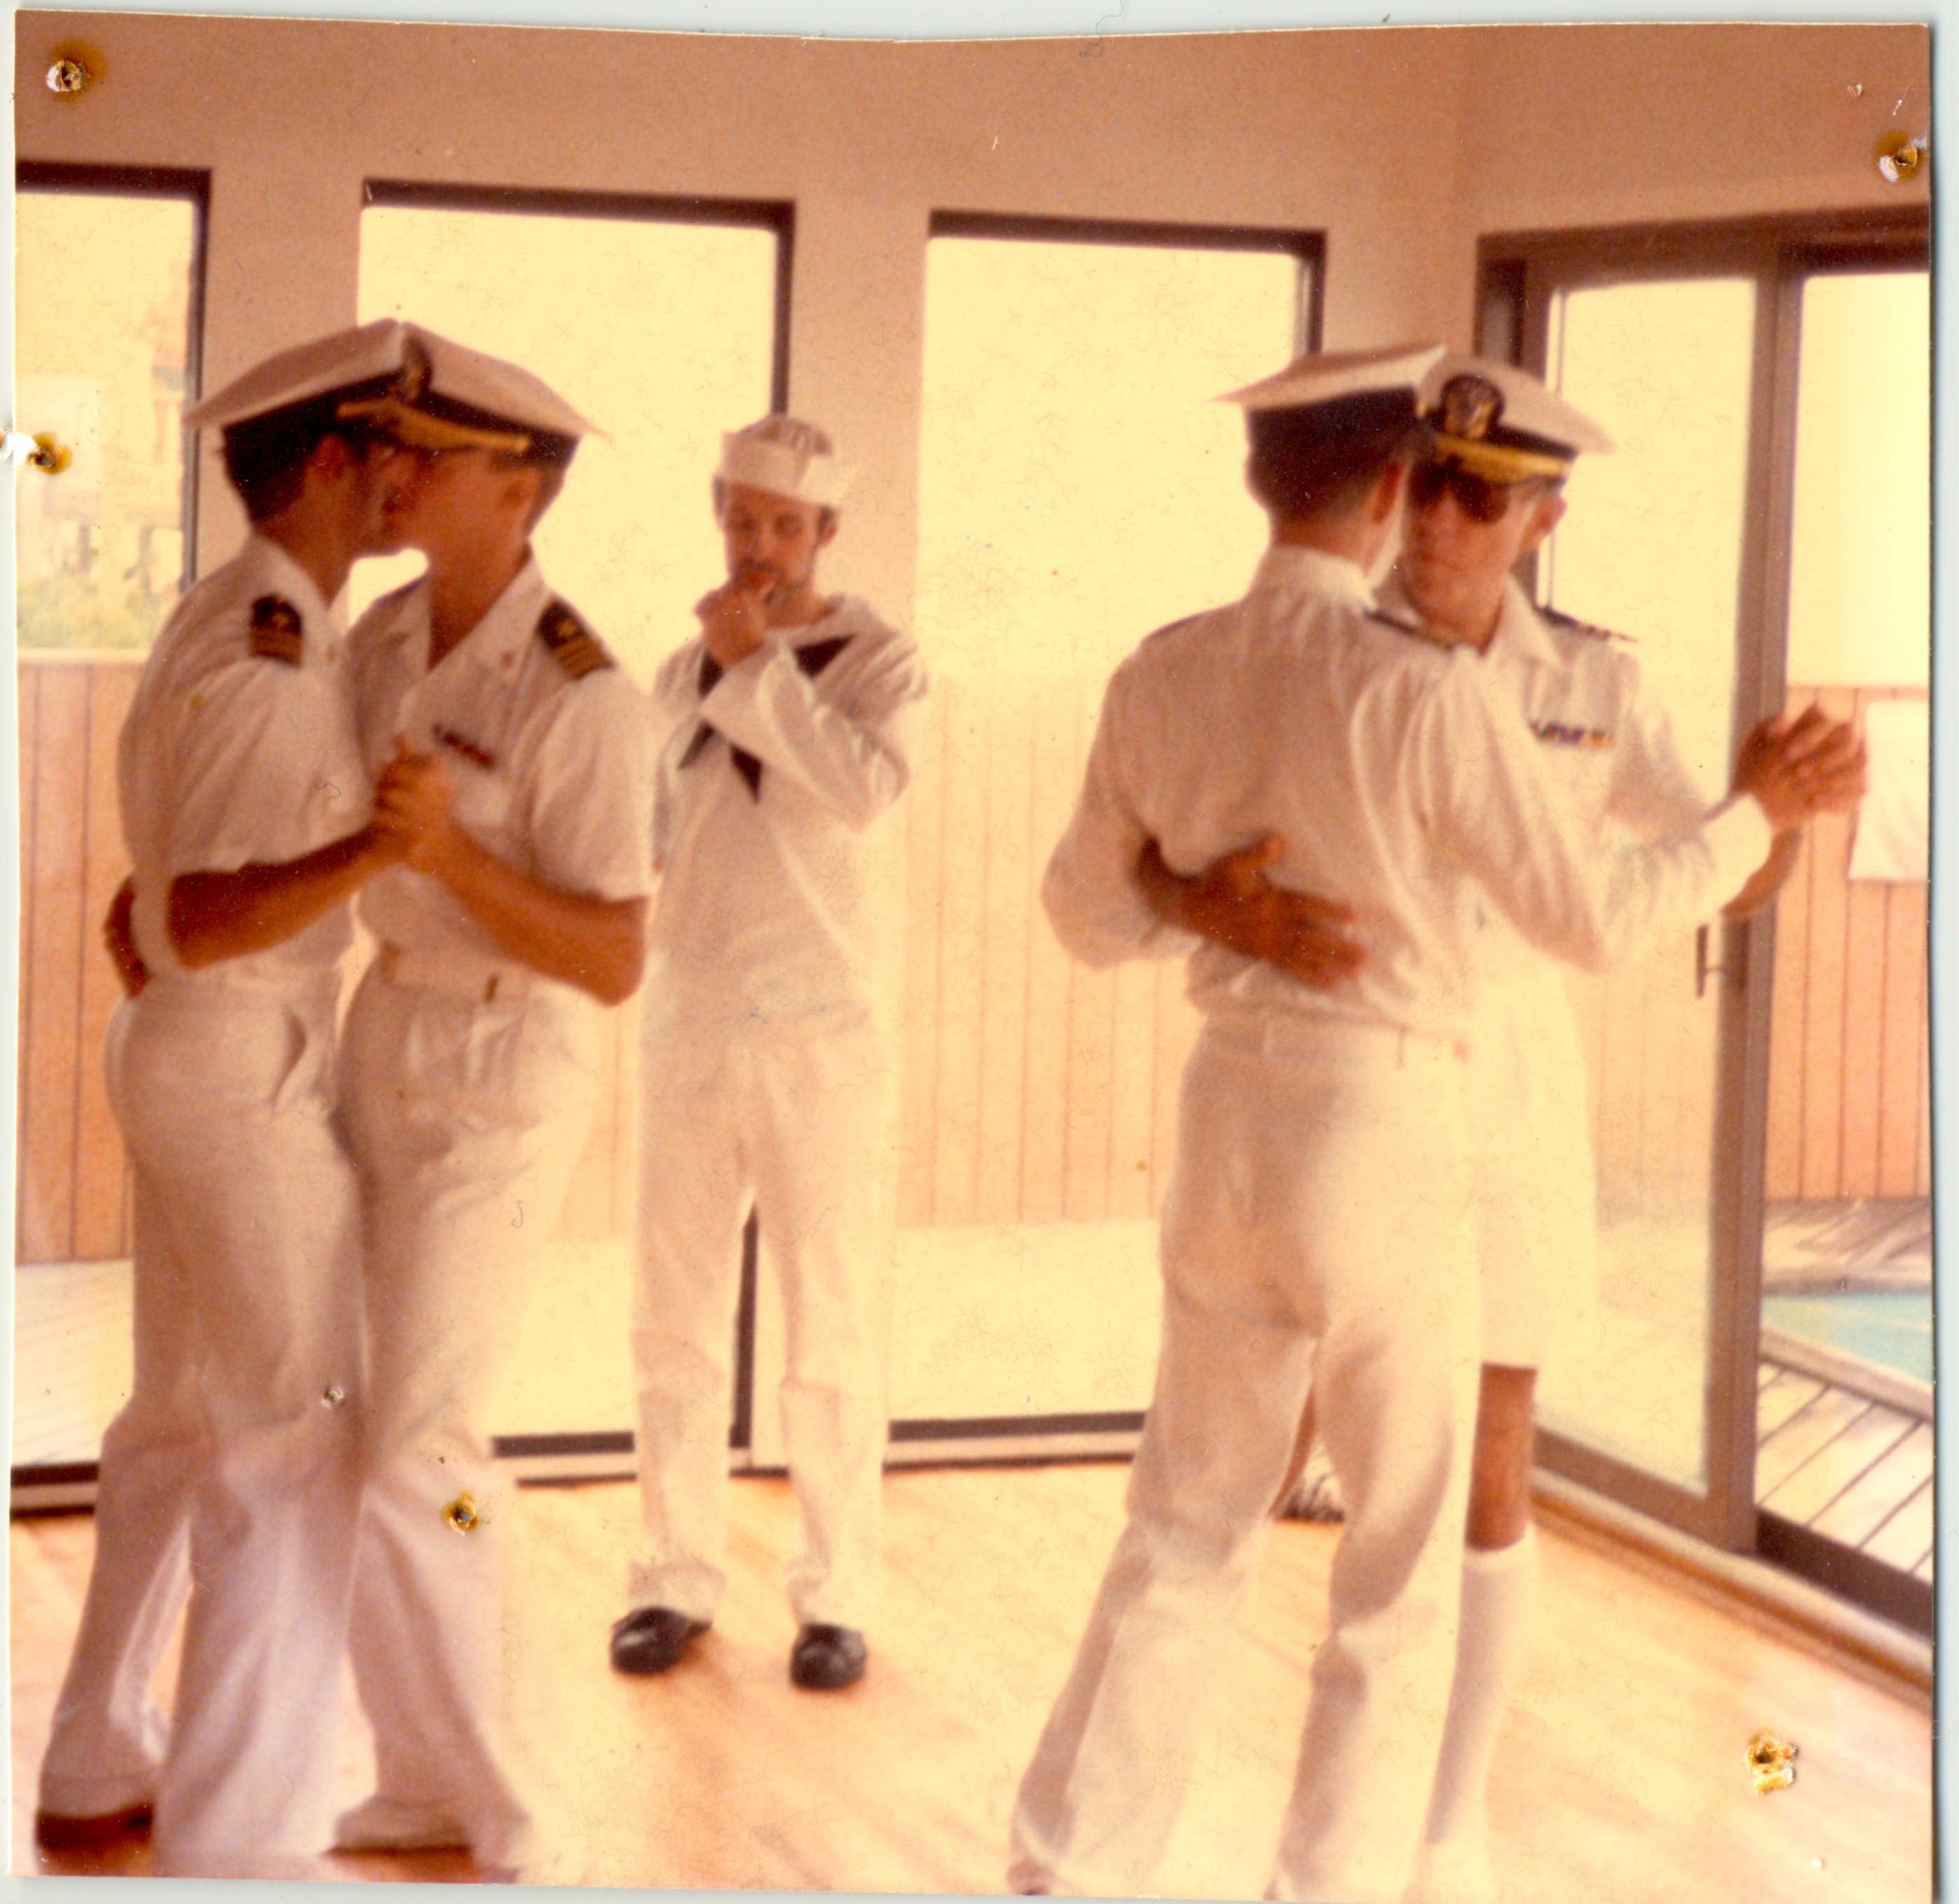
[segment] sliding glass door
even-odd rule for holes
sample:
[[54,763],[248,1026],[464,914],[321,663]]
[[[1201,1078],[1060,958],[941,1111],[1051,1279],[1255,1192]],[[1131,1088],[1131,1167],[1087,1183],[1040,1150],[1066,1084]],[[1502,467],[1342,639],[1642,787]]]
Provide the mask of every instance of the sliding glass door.
[[[1633,637],[1642,671],[1712,795],[1725,789],[1735,744],[1765,714],[1816,700],[1866,725],[1878,779],[1862,819],[1814,824],[1779,908],[1747,924],[1716,922],[1621,974],[1570,981],[1589,1030],[1601,1241],[1598,1282],[1560,1297],[1570,1327],[1540,1381],[1546,1460],[1553,1468],[1731,1548],[1772,1551],[1827,1573],[1829,1532],[1888,1537],[1907,1579],[1929,1544],[1929,1394],[1915,1365],[1853,1381],[1848,1364],[1879,1361],[1880,1304],[1810,1310],[1787,1300],[1860,1281],[1924,1308],[1929,1286],[1929,1180],[1924,1136],[1924,700],[1928,660],[1930,337],[1924,217],[1537,235],[1483,243],[1482,349],[1529,364],[1613,431],[1620,453],[1582,460],[1569,488],[1570,511],[1531,578],[1541,600]],[[1832,1577],[1904,1618],[1929,1617],[1930,1594],[1882,1588],[1869,1551]],[[1767,1328],[1763,1311],[1765,1232],[1770,1237]]]

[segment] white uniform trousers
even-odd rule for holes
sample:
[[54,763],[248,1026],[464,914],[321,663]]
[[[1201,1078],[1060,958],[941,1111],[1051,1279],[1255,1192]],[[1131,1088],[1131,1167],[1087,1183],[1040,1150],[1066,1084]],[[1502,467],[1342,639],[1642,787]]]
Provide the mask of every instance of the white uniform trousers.
[[788,1564],[788,1596],[798,1621],[864,1628],[875,1617],[882,1586],[882,1471],[886,1438],[891,1279],[887,1192],[889,1069],[884,1041],[870,1017],[820,1033],[684,1014],[663,1000],[651,1002],[643,1050],[642,1186],[633,1342],[638,1389],[638,1453],[646,1547],[630,1573],[630,1601],[711,1620],[722,1595],[734,1328],[740,1291],[741,1232],[752,1198],[785,1309],[787,1365],[779,1396],[784,1444],[801,1517],[801,1545]]
[[590,1119],[595,1071],[592,1016],[576,999],[537,990],[492,1000],[390,982],[371,967],[351,1004],[344,1035],[343,1113],[364,1198],[369,1407],[364,1413],[364,1496],[350,1644],[358,1687],[374,1734],[378,1794],[460,1825],[479,1863],[521,1867],[531,1855],[529,1811],[510,1782],[500,1751],[503,1641],[501,1590],[503,1510],[486,1419],[506,1353],[518,1335],[540,1246],[549,1237]]
[[[87,1815],[156,1798],[156,1866],[163,1875],[299,1875],[327,1841],[357,1496],[356,1405],[359,1395],[358,1222],[353,1172],[333,1134],[333,983],[307,997],[161,976],[116,1014],[109,1044],[110,1092],[132,1161],[135,1208],[135,1359],[131,1398],[105,1435],[97,1505],[95,1565],[42,1776],[40,1801],[46,1809]],[[167,1734],[148,1690],[184,1591],[186,1530],[191,1595],[173,1720]]]
[[1068,1893],[1145,1893],[1184,1797],[1203,1706],[1248,1585],[1310,1382],[1317,1385],[1323,1433],[1349,1505],[1331,1578],[1331,1629],[1314,1660],[1312,1703],[1270,1894],[1340,1901],[1399,1899],[1413,1863],[1449,1695],[1474,1384],[1474,1301],[1463,1183],[1459,1059],[1443,1047],[1393,1031],[1347,1024],[1212,1021],[1184,1072],[1176,1166],[1163,1214],[1164,1327],[1158,1381],[1128,1489],[1127,1518],[1072,1671],[1019,1790],[1011,1881]]

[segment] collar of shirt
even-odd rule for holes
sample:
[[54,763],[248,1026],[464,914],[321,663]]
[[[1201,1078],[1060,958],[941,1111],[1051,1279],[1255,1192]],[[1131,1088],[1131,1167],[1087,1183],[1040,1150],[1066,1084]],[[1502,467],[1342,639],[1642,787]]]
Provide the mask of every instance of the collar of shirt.
[[1563,673],[1566,660],[1551,637],[1539,613],[1513,575],[1506,580],[1497,627],[1486,654],[1493,655],[1502,652],[1529,663]]
[[[477,623],[428,673],[432,676],[477,668],[502,676],[513,675],[536,632],[538,621],[549,593],[535,555],[527,552],[524,564]],[[425,640],[429,623],[429,596],[426,588],[420,592],[418,625]]]
[[1272,544],[1263,553],[1251,586],[1254,593],[1307,593],[1348,601],[1361,609],[1371,610],[1375,604],[1374,595],[1361,566],[1347,558],[1319,549],[1290,544]]
[[[1496,630],[1481,656],[1486,660],[1506,660],[1562,672],[1566,663],[1533,604],[1513,576],[1506,579]],[[1418,625],[1422,619],[1409,595],[1397,568],[1384,581],[1377,595],[1382,611]]]
[[339,616],[321,595],[311,576],[289,551],[272,539],[254,530],[241,552],[252,598],[270,593],[285,598],[299,613],[305,633],[322,638],[307,642],[303,649],[307,665],[332,664],[337,659],[347,632]]
[[850,597],[841,595],[828,597],[823,612],[809,622],[786,628],[770,629],[764,637],[765,645],[777,645],[791,652],[836,636],[840,631],[839,625],[849,619]]

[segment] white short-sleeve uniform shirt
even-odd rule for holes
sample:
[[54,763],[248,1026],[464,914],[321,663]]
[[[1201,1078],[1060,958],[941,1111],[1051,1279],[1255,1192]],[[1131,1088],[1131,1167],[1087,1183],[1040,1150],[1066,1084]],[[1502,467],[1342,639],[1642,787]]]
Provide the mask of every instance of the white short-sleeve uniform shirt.
[[[238,556],[196,584],[171,615],[145,668],[119,746],[119,789],[124,833],[135,870],[134,936],[151,973],[193,981],[170,949],[165,923],[170,882],[189,872],[223,872],[298,858],[357,829],[367,817],[369,784],[358,749],[344,675],[346,633],[305,570],[279,545],[255,534]],[[209,969],[221,983],[312,986],[332,981],[352,932],[344,906],[279,945]]]
[[[384,597],[364,614],[350,637],[360,744],[370,773],[378,775],[402,738],[411,749],[439,753],[454,785],[454,815],[463,831],[517,870],[569,892],[611,900],[645,897],[650,890],[648,721],[645,696],[573,622],[553,643],[540,628],[563,612],[532,557],[466,638],[429,669],[429,599],[425,579]],[[511,968],[513,962],[443,885],[407,867],[396,867],[372,880],[359,898],[360,919],[382,943],[458,973]]]

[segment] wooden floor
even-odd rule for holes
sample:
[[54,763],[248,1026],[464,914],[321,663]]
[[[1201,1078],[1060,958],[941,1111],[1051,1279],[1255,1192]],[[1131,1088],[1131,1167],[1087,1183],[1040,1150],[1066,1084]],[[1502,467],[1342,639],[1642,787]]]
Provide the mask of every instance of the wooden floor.
[[1758,1371],[1756,1494],[1762,1507],[1930,1585],[1935,1578],[1934,1420],[1930,1388],[1914,1394],[1904,1383],[1874,1382],[1854,1372],[1844,1380],[1764,1357]]
[[[511,1514],[513,1751],[549,1850],[537,1881],[613,1885],[978,1893],[1000,1888],[1012,1791],[1071,1657],[1121,1516],[1122,1466],[897,1473],[886,1484],[891,1592],[866,1682],[842,1696],[800,1694],[785,1677],[791,1623],[779,1584],[794,1509],[785,1483],[747,1478],[733,1486],[730,1594],[716,1630],[675,1675],[645,1682],[613,1677],[604,1656],[637,1513],[633,1490],[619,1485],[524,1492]],[[1930,1710],[1924,1694],[1847,1669],[1598,1535],[1547,1530],[1544,1611],[1494,1772],[1495,1832],[1506,1904],[1832,1899],[1832,1904],[1898,1904],[1931,1897]],[[1244,1627],[1224,1650],[1197,1780],[1158,1886],[1165,1895],[1257,1898],[1266,1880],[1323,1613],[1332,1530],[1289,1522],[1274,1528]],[[128,1845],[106,1861],[36,1859],[29,1836],[33,1780],[91,1549],[90,1519],[74,1515],[18,1519],[12,1526],[16,1872],[145,1871],[147,1851]],[[1798,1745],[1794,1785],[1756,1797],[1744,1751],[1762,1727]],[[348,1879],[465,1880],[471,1869],[458,1855],[336,1861]],[[345,1796],[362,1791],[362,1746],[346,1754]]]
[[1788,1201],[1768,1205],[1764,1211],[1763,1286],[1770,1293],[1926,1289],[1931,1283],[1934,1258],[1933,1206],[1930,1198]]

